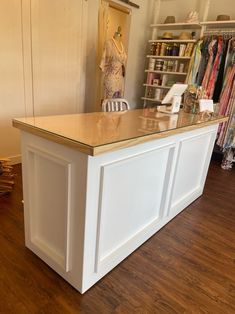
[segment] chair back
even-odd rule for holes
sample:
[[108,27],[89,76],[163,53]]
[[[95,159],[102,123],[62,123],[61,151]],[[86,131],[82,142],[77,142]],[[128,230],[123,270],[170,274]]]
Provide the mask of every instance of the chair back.
[[130,108],[128,101],[124,99],[120,98],[115,98],[113,99],[104,99],[103,103],[102,104],[102,111],[105,112],[111,112],[122,111],[129,110]]

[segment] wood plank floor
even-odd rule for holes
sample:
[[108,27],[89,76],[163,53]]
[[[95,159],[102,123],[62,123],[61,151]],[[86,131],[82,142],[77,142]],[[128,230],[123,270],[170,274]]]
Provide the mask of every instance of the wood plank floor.
[[196,201],[101,280],[85,294],[81,295],[36,256],[24,246],[24,231],[23,222],[21,174],[20,166],[16,166],[17,177],[15,189],[11,196],[0,197],[0,313],[31,313],[127,313],[209,313],[216,314],[226,313],[230,314],[235,313],[235,170],[228,172],[221,170],[219,164],[215,161],[211,164],[204,195]]

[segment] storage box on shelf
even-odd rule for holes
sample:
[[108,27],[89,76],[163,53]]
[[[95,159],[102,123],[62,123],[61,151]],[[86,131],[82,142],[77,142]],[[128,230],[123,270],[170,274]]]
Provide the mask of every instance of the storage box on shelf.
[[[161,105],[161,101],[167,92],[174,83],[185,83],[187,77],[189,65],[193,51],[196,42],[197,32],[202,26],[198,23],[187,23],[184,22],[180,23],[171,23],[163,24],[157,23],[149,25],[153,30],[152,39],[149,40],[149,52],[146,57],[147,59],[147,66],[145,71],[147,74],[146,82],[142,85],[145,87],[145,94],[142,98],[144,101],[144,107],[146,107],[148,103],[153,104],[158,106]],[[179,32],[184,31],[184,33],[186,29],[190,35],[192,31],[192,38],[185,36],[179,38]],[[162,32],[170,30],[172,31],[164,34],[172,34],[171,38],[167,38],[160,35],[158,31]]]

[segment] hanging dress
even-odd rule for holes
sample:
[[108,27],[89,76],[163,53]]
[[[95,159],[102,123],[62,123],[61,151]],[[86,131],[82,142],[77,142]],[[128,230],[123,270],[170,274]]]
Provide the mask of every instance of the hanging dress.
[[122,44],[120,49],[113,38],[106,41],[101,62],[100,67],[104,74],[103,83],[104,93],[103,97],[106,99],[109,98],[122,98],[124,93],[124,79],[125,65],[127,57],[126,53]]

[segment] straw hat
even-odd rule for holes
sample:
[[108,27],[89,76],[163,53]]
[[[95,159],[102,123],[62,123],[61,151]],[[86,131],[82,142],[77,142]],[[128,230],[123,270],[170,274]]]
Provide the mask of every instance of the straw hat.
[[175,23],[175,16],[167,16],[164,22],[164,24],[168,24]]
[[225,14],[221,15],[218,15],[216,20],[219,21],[225,21],[230,20],[230,16],[228,15],[223,15]]
[[187,32],[181,32],[180,36],[179,34],[179,39],[182,40],[189,40],[193,37],[191,37],[191,33]]
[[170,32],[164,32],[162,36],[162,39],[173,39],[173,34]]

